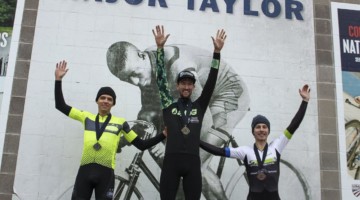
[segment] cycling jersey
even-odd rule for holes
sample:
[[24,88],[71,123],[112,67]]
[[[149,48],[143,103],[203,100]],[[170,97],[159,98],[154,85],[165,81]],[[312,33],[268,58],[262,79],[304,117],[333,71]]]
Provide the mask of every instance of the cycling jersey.
[[206,83],[200,97],[193,102],[188,101],[191,105],[192,108],[190,112],[188,128],[190,129],[190,133],[188,135],[184,135],[181,130],[184,126],[181,120],[181,113],[178,107],[178,103],[174,101],[173,97],[170,95],[163,59],[164,53],[164,49],[159,49],[157,59],[157,82],[159,89],[161,103],[163,110],[164,123],[169,133],[167,139],[165,154],[184,153],[199,156],[199,150],[200,132],[204,115],[208,106],[212,94],[215,87],[220,61],[220,53],[214,53],[211,69]]
[[[260,170],[253,146],[243,146],[236,148],[226,148],[225,151],[227,157],[236,158],[244,161],[244,162],[249,180],[249,187],[251,192],[261,192],[265,190],[273,192],[278,190],[279,169],[280,155],[284,148],[288,143],[292,135],[291,135],[287,130],[276,139],[269,143],[267,152],[263,166],[263,168],[267,171],[265,180],[259,180],[257,177],[259,169]],[[258,151],[261,159],[264,152],[259,150]]]
[[[127,141],[131,143],[137,136],[135,132],[131,130],[127,133],[124,130],[124,126],[128,128],[128,126],[124,118],[112,116],[109,122],[98,141],[96,137],[95,122],[96,115],[85,111],[81,111],[73,107],[68,115],[73,119],[80,121],[83,125],[84,129],[84,142],[82,156],[81,161],[81,165],[85,165],[91,163],[96,163],[101,165],[107,167],[114,169],[115,167],[115,157],[119,141],[121,136],[123,135]],[[108,116],[99,116],[99,124],[101,127]],[[97,143],[101,144],[101,148],[97,150],[93,147]]]

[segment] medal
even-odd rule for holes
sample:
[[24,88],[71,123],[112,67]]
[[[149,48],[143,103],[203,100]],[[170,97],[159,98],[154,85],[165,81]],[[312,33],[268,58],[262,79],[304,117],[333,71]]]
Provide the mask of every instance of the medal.
[[262,181],[266,179],[266,170],[264,169],[262,169],[257,172],[257,176],[256,176],[258,180]]
[[98,142],[94,144],[93,147],[96,151],[98,151],[102,148],[100,144]]
[[[181,127],[181,132],[186,136],[190,133],[190,129],[186,126],[189,124],[190,120],[189,121],[190,117],[192,108],[192,104],[190,99],[186,99],[186,101],[182,100],[183,99],[178,99],[178,100],[177,104],[181,114],[181,118],[180,118],[183,125],[184,125],[182,129]],[[187,107],[186,104],[186,103],[188,103]]]
[[257,172],[256,178],[261,181],[265,180],[268,172],[267,170],[263,168],[267,153],[268,149],[268,145],[266,142],[266,145],[265,145],[262,157],[262,159],[261,159],[259,154],[258,149],[256,146],[256,144],[254,144],[254,153],[255,153],[258,165],[258,169],[259,169]]
[[181,130],[181,131],[184,135],[188,135],[190,133],[190,129],[185,125]]
[[[97,141],[99,140],[106,127],[109,122],[111,118],[111,114],[109,113],[106,120],[105,121],[101,126],[100,128],[99,121],[99,113],[96,117],[95,121],[96,137]],[[99,151],[102,147],[98,142],[93,145],[94,150]]]

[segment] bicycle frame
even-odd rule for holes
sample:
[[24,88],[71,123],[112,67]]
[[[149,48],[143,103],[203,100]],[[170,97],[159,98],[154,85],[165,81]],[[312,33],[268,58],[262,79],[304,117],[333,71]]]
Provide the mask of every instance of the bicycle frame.
[[[125,193],[124,200],[130,200],[134,192],[141,200],[143,198],[141,194],[137,194],[140,193],[136,191],[139,191],[136,187],[137,182],[141,172],[142,170],[144,173],[157,190],[158,191],[160,191],[160,186],[159,182],[148,167],[147,167],[142,158],[144,154],[144,150],[143,152],[136,153],[129,167],[125,169],[125,171],[129,176],[128,180],[124,179],[122,179],[118,176],[115,178],[119,179],[120,183],[119,184],[114,191],[114,200],[119,200],[127,184],[128,187]],[[130,123],[140,123],[144,125],[146,125],[152,128],[151,132],[146,131],[144,137],[143,135],[143,139],[147,139],[151,137],[152,133],[157,130],[156,129],[154,125],[148,122],[140,120],[135,120],[137,121],[130,121]]]

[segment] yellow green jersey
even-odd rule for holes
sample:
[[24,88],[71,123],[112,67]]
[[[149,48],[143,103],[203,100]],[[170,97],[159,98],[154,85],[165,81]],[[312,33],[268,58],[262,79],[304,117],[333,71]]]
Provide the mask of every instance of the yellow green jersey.
[[[100,138],[97,141],[95,121],[97,115],[91,113],[86,111],[82,111],[72,107],[69,114],[70,118],[80,121],[84,127],[84,142],[81,161],[81,166],[92,163],[96,163],[100,165],[114,169],[115,167],[115,158],[121,136],[124,135],[124,138],[130,143],[137,137],[136,133],[130,129],[125,119],[113,116],[111,118]],[[107,118],[109,116],[99,116],[99,126],[101,127]],[[99,149],[95,149],[94,146],[97,142],[102,147]]]

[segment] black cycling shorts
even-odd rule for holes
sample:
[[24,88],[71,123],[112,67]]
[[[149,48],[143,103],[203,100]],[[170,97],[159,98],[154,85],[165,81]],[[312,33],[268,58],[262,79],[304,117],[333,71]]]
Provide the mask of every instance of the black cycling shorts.
[[96,200],[112,200],[113,196],[114,186],[114,170],[110,168],[102,166],[98,164],[92,163],[93,164],[88,164],[80,167],[78,171],[72,195],[72,200],[89,200],[94,190],[95,190],[95,194]]
[[186,200],[199,200],[201,196],[202,183],[201,170],[201,162],[199,157],[197,156],[185,154],[173,154],[169,155],[166,155],[164,159],[160,180],[160,195],[162,200],[175,200],[180,181],[181,177],[182,178],[185,197]]

